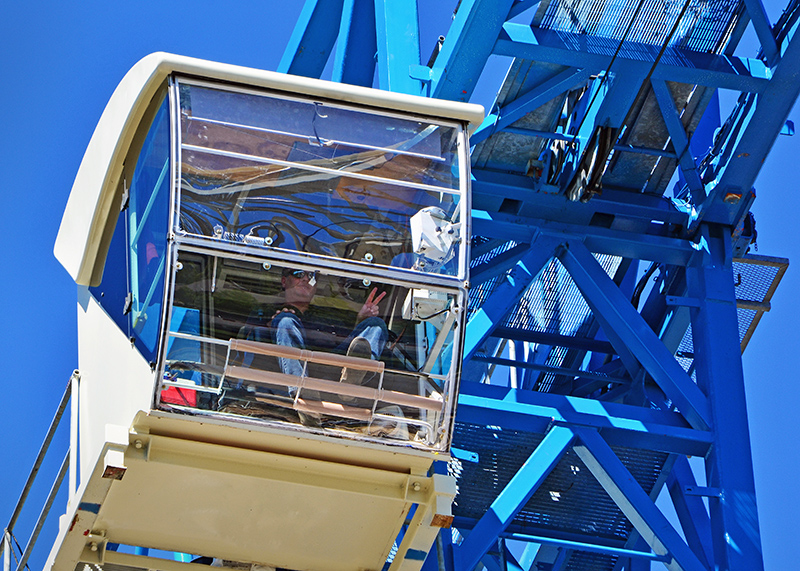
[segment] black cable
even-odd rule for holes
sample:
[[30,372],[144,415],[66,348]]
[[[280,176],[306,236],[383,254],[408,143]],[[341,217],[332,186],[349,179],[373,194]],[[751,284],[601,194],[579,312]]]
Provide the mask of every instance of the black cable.
[[[648,88],[649,81],[658,64],[676,31],[684,15],[690,4],[691,0],[686,0],[669,33],[662,44],[659,52],[642,83],[639,93],[634,101],[638,100],[640,95]],[[601,81],[601,87],[606,80],[613,64],[624,43],[645,0],[640,1],[617,48]],[[585,113],[569,144],[573,146],[584,123],[589,113]],[[621,126],[620,131],[629,121],[634,107],[632,106]],[[600,91],[599,87],[592,98],[587,109],[591,109]],[[556,173],[560,171],[562,165],[559,163]]]
[[[627,38],[645,1],[646,0],[640,0],[633,15],[630,20],[622,37],[619,42],[602,78],[600,85],[593,95],[591,100],[586,108],[586,112],[580,122],[572,138],[569,142],[569,147],[573,147],[583,125],[588,115],[588,112],[592,107],[600,91],[600,89],[607,80],[611,69]],[[556,175],[561,170],[562,162],[555,171]],[[551,179],[550,184],[554,184]]]

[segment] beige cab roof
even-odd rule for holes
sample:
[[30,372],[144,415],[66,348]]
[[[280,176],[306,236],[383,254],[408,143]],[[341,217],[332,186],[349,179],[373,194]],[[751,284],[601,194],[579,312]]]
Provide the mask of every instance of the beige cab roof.
[[99,121],[85,153],[70,194],[54,248],[55,256],[79,285],[97,285],[101,277],[109,237],[108,227],[112,204],[118,201],[117,193],[124,160],[134,135],[149,103],[170,74],[177,73],[341,101],[390,110],[407,112],[468,123],[471,132],[483,121],[484,109],[479,105],[427,98],[219,63],[159,52],[144,57],[126,74],[114,92]]

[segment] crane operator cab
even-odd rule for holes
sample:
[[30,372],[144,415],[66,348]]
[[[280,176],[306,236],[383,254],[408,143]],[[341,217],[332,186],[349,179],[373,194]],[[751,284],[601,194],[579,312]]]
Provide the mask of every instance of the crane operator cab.
[[321,570],[419,569],[439,529],[448,525],[455,482],[432,469],[433,461],[448,458],[458,385],[466,303],[469,232],[468,130],[482,121],[483,108],[267,72],[158,53],[137,62],[114,93],[93,136],[72,189],[54,252],[79,285],[79,485],[71,498],[47,566],[66,571],[97,567],[161,569],[166,563],[142,554],[148,549],[185,553],[223,566]]

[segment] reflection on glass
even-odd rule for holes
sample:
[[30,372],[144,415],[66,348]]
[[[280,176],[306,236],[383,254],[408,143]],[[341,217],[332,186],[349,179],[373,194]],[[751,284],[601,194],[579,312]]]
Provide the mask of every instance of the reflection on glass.
[[235,152],[322,168],[359,171],[366,169],[380,169],[372,174],[386,178],[410,179],[416,182],[458,190],[457,147],[457,130],[454,126],[373,113],[310,100],[294,100],[257,94],[241,93],[184,84],[180,88],[183,144]]
[[[180,230],[194,235],[426,271],[457,276],[458,245],[463,241],[459,221],[460,188],[456,126],[375,114],[308,101],[287,100],[261,95],[228,92],[191,85],[181,85],[181,195]],[[429,264],[413,249],[411,218],[422,210],[436,208],[453,237],[446,263]]]
[[180,253],[182,269],[177,272],[168,341],[161,406],[305,424],[319,430],[336,430],[389,439],[425,448],[442,449],[446,397],[453,385],[453,340],[459,299],[452,293],[372,282],[357,277],[193,254]]

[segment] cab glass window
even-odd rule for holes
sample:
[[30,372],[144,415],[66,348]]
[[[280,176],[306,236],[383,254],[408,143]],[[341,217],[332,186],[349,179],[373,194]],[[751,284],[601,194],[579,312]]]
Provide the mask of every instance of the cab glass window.
[[313,268],[300,268],[186,252],[179,253],[180,268],[176,273],[161,400],[162,407],[198,413],[211,413],[303,424],[313,429],[387,439],[392,442],[437,450],[448,440],[444,430],[448,422],[446,402],[452,399],[457,365],[454,355],[459,307],[464,301],[455,293],[368,280],[354,275]]
[[283,98],[265,94],[229,91],[185,83],[180,85],[181,135],[181,183],[179,231],[200,237],[244,243],[267,248],[278,248],[447,275],[460,275],[459,250],[463,241],[461,190],[465,183],[459,176],[459,148],[460,126],[353,109],[320,101]]

